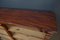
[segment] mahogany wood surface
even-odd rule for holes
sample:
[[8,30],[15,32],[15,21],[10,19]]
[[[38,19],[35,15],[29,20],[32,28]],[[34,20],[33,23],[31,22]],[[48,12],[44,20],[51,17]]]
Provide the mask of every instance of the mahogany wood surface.
[[29,26],[38,27],[40,29],[44,29],[46,31],[56,31],[56,21],[55,14],[53,12],[43,11],[38,11],[26,10],[22,10],[12,9],[4,8],[0,8],[0,23],[13,23],[22,25]]

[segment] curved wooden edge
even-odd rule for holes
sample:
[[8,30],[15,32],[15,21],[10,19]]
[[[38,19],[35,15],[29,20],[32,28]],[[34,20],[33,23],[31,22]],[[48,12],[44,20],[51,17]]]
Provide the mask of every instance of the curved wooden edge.
[[[37,11],[25,10],[20,10],[7,8],[3,9],[5,8],[1,8],[0,11],[0,23],[13,23],[26,26],[30,26],[37,27],[41,29],[41,28],[45,30],[48,31],[49,30],[50,31],[56,31],[57,30],[56,23],[56,18],[54,13],[53,12],[45,11]],[[46,30],[46,29],[47,29],[47,30]]]

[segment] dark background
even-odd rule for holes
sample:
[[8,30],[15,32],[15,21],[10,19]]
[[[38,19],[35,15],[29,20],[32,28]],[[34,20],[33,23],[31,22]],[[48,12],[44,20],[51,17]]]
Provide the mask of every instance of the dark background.
[[54,1],[52,0],[1,0],[0,3],[1,7],[5,7],[14,8],[22,8],[29,9],[33,9],[46,10],[53,10],[54,5]]
[[44,10],[49,10],[55,12],[56,16],[57,23],[58,33],[51,39],[54,40],[59,40],[60,39],[59,35],[60,37],[60,0],[0,0],[0,7],[5,7],[12,8],[16,8],[27,9],[31,9]]

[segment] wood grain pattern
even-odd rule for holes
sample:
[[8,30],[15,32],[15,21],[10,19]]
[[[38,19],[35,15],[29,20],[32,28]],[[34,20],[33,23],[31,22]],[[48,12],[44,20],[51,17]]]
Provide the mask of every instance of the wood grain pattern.
[[39,11],[41,12],[37,11],[26,10],[22,10],[10,9],[6,9],[8,8],[4,9],[2,9],[4,8],[0,9],[0,23],[10,23],[8,22],[13,23],[27,26],[39,27],[38,28],[46,32],[49,31],[56,31],[56,21],[55,14],[54,14],[51,12]]

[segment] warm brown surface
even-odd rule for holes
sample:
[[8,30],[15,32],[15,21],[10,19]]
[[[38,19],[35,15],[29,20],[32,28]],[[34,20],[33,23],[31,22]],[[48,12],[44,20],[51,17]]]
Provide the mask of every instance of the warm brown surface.
[[44,29],[46,33],[46,31],[56,31],[56,24],[55,15],[51,12],[43,12],[45,11],[40,12],[36,11],[33,11],[29,10],[31,11],[27,10],[21,10],[9,9],[0,9],[0,23],[10,23],[8,22],[12,23],[10,22],[22,25],[29,26],[37,27],[41,29]]

